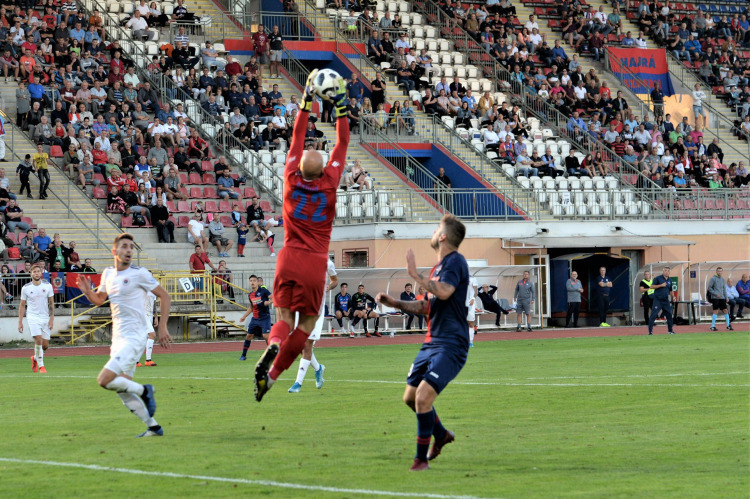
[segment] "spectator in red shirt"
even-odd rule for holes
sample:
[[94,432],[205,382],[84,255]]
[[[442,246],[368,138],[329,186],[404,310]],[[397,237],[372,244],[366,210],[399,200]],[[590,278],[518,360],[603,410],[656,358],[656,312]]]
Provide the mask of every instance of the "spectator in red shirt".
[[258,77],[262,77],[262,73],[263,65],[268,63],[268,58],[267,54],[268,46],[268,37],[265,33],[263,25],[258,25],[258,31],[252,35],[252,37],[254,44],[254,55],[256,56],[259,66]]
[[240,64],[231,57],[231,55],[227,55],[227,64],[225,67],[225,71],[228,77],[232,77],[233,76],[242,74],[242,68]]
[[[216,267],[210,261],[208,254],[204,252],[202,246],[196,243],[195,248],[195,253],[189,258],[189,265],[191,273],[196,274],[203,274],[207,265],[215,271],[217,271]],[[203,288],[203,277],[193,277],[193,284],[196,292],[194,304],[202,304],[197,298],[198,298]]]
[[203,159],[208,159],[209,155],[209,147],[207,142],[199,136],[197,130],[193,129],[189,142],[188,151],[188,157],[197,157]]

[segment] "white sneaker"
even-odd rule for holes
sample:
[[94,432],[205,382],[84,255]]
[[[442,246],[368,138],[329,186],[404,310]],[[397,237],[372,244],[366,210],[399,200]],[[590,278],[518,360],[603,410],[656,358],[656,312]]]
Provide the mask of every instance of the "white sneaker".
[[277,255],[275,253],[271,253],[270,255],[271,257],[275,257]]

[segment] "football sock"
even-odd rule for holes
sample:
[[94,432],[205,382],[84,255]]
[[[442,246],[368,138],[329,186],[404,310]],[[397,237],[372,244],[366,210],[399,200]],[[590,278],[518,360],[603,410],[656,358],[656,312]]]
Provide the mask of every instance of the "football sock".
[[278,321],[272,326],[270,335],[267,343],[282,343],[289,335],[291,331],[291,327],[284,321]]
[[374,321],[374,328],[376,332],[378,331],[379,327],[379,317],[376,317]]
[[154,343],[154,339],[149,338],[147,341],[146,348],[146,361],[150,361],[151,360]]
[[122,376],[118,376],[106,386],[107,389],[115,391],[119,393],[128,393],[140,396],[144,393],[144,387],[140,384],[126,378]]
[[426,461],[428,450],[434,427],[435,421],[434,409],[429,412],[421,413],[416,413],[417,419],[417,446],[415,458]]
[[343,328],[343,318],[337,318],[336,320],[340,328]]
[[251,344],[251,341],[246,339],[245,338],[243,345],[242,356],[246,356],[246,354]]
[[711,327],[715,327],[717,316],[717,314],[712,314],[712,316]]
[[433,405],[432,413],[434,416],[434,425],[432,434],[438,440],[444,437],[447,430],[442,424],[440,419],[437,414],[435,409]]
[[245,245],[246,244],[238,244],[238,255],[242,255],[244,251]]
[[296,379],[296,383],[302,385],[308,368],[310,364],[310,361],[305,359],[301,359]]
[[297,327],[282,343],[278,354],[269,372],[269,378],[276,380],[281,373],[288,369],[302,351],[309,335]]
[[36,345],[35,343],[34,349],[35,353],[35,357],[39,367],[43,367],[44,365],[44,361],[43,359],[44,355],[44,351],[42,345]]
[[124,405],[135,415],[145,423],[149,427],[159,426],[155,419],[149,415],[147,408],[141,397],[132,393],[118,393]]
[[361,318],[359,317],[355,317],[351,323],[352,327],[356,327],[359,322]]
[[320,365],[317,360],[315,356],[314,351],[311,356],[310,364],[316,372],[319,371],[320,367]]
[[274,254],[273,243],[273,238],[270,238],[266,240],[266,242],[268,247],[272,254],[273,252]]
[[724,317],[725,317],[726,326],[729,327],[730,325],[730,316],[727,312]]
[[473,343],[474,337],[474,328],[473,326],[469,326],[469,331],[470,343]]

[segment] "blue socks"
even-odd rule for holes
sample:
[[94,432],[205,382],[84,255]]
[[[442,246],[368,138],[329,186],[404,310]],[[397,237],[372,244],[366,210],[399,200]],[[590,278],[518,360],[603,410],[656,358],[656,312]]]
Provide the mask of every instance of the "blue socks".
[[717,316],[716,314],[712,314],[712,318],[711,327],[715,327]]
[[421,413],[417,413],[417,448],[415,458],[426,461],[430,442],[435,424],[436,418],[434,409],[429,412]]
[[246,339],[244,341],[242,355],[245,356],[251,344],[251,341]]
[[728,313],[726,315],[725,313],[725,318],[726,326],[729,327],[730,325],[730,317]]
[[444,437],[447,430],[442,424],[433,406],[432,414],[434,415],[434,424],[433,433],[432,433],[436,440],[440,440]]

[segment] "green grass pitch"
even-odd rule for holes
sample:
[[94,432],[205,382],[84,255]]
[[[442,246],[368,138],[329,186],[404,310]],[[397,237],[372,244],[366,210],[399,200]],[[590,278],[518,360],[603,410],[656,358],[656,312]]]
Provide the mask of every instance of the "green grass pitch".
[[[166,431],[163,438],[136,439],[144,425],[128,412],[115,394],[96,387],[95,378],[106,357],[47,357],[48,376],[31,374],[28,358],[0,360],[0,497],[332,497],[383,497],[468,496],[513,498],[608,497],[747,498],[750,492],[750,398],[750,335],[746,332],[725,333],[487,342],[477,343],[462,374],[439,397],[435,407],[446,426],[456,432],[456,439],[425,473],[408,473],[415,449],[416,419],[401,401],[405,375],[419,346],[404,345],[318,349],[318,357],[327,367],[325,387],[317,391],[311,371],[300,394],[286,393],[296,373],[296,362],[259,405],[252,398],[251,371],[258,352],[252,352],[248,362],[238,362],[238,353],[154,355],[159,367],[138,369],[136,380],[155,384],[158,407],[156,418]],[[119,468],[114,471],[84,466]]]

